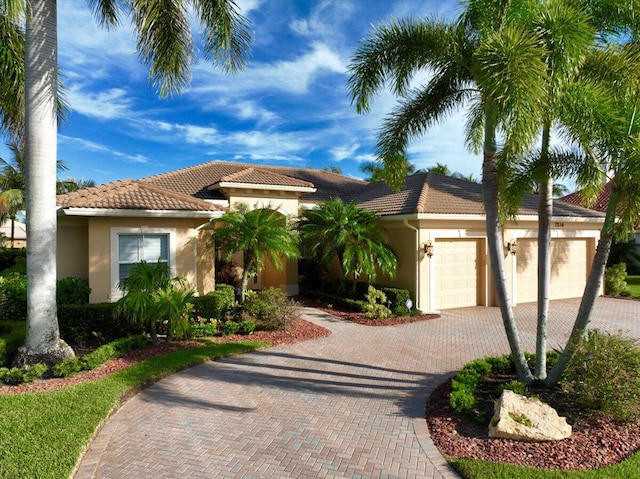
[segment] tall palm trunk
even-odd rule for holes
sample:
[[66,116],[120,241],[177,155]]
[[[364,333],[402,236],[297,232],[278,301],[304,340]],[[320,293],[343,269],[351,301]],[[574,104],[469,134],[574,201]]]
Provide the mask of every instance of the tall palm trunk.
[[535,378],[539,380],[544,380],[547,374],[546,369],[547,339],[547,325],[550,293],[551,269],[551,220],[553,213],[553,181],[549,157],[549,149],[551,125],[548,119],[543,126],[540,165],[546,176],[539,182],[538,229],[538,273],[537,324]]
[[57,317],[56,298],[56,176],[57,132],[56,100],[57,88],[57,25],[55,0],[31,0],[31,14],[26,26],[25,83],[26,121],[26,148],[27,190],[26,194],[28,243],[27,248],[27,338],[15,362],[21,366],[42,362],[53,364],[74,355],[73,350],[60,339]]
[[11,216],[10,219],[11,224],[10,241],[11,248],[14,248],[15,244],[15,216]]
[[559,358],[546,379],[545,384],[551,386],[559,381],[575,351],[575,344],[580,339],[587,329],[590,323],[595,303],[601,289],[607,261],[613,240],[613,229],[618,199],[618,193],[614,183],[607,208],[605,219],[590,273],[589,274],[574,326],[566,346]]
[[509,345],[514,358],[517,373],[519,380],[529,384],[533,381],[533,377],[525,359],[516,325],[512,307],[507,288],[504,264],[502,237],[502,229],[499,216],[498,205],[498,180],[496,156],[495,123],[489,113],[486,113],[485,130],[482,186],[483,184],[483,198],[486,216],[486,226],[489,256],[499,305]]

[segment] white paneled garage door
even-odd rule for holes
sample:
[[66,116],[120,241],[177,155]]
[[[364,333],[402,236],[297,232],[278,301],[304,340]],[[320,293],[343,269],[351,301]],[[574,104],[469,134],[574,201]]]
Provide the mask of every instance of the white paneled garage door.
[[[587,276],[587,239],[552,239],[551,284],[550,299],[560,299],[578,297],[582,296]],[[516,301],[520,303],[537,301],[537,240],[527,239],[518,239],[516,285]]]
[[457,307],[474,306],[478,304],[479,290],[480,285],[478,268],[479,240],[475,239],[437,239],[434,243],[435,277],[435,308],[444,309]]

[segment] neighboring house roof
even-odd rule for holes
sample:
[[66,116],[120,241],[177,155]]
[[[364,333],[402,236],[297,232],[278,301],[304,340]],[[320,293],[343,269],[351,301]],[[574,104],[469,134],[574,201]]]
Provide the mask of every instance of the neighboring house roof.
[[[399,192],[392,191],[384,182],[375,183],[361,191],[358,195],[353,198],[362,207],[380,214],[384,216],[414,214],[475,215],[484,215],[485,211],[482,199],[482,185],[465,180],[430,172],[428,173],[417,173],[408,177],[405,181],[405,189]],[[597,212],[583,207],[554,201],[554,216],[597,217],[603,216]],[[538,195],[529,194],[524,197],[522,205],[519,211],[519,215],[537,215],[538,201]]]
[[205,201],[186,195],[160,188],[140,181],[130,180],[124,180],[88,188],[57,196],[57,205],[65,209],[70,208],[78,208],[140,210],[206,211],[221,211],[219,207]]
[[316,191],[301,195],[302,200],[310,202],[324,201],[332,197],[339,197],[346,200],[352,195],[354,191],[366,186],[367,182],[322,170],[298,168],[250,165],[241,163],[214,161],[206,163],[146,178],[139,180],[164,188],[203,199],[226,199],[221,192],[210,188],[220,182],[227,181],[231,178],[236,182],[242,182],[252,184],[271,184],[259,182],[273,180],[285,186],[315,187]]
[[[593,203],[589,207],[594,210],[604,212],[606,212],[607,207],[610,199],[612,187],[612,182],[607,182],[602,189]],[[584,202],[582,196],[581,191],[577,191],[561,198],[560,199],[561,201],[575,205],[584,206]]]

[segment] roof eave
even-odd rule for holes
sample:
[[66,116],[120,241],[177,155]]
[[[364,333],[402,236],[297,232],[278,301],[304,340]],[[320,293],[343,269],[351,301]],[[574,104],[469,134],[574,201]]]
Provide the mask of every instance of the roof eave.
[[58,215],[73,216],[98,217],[152,217],[175,218],[218,218],[225,213],[222,211],[201,211],[169,210],[147,210],[125,209],[89,208],[72,208],[74,207],[64,208],[60,207],[58,210]]
[[273,191],[285,191],[303,193],[313,193],[317,191],[317,188],[313,187],[289,186],[279,185],[259,184],[228,182],[219,182],[207,188],[210,190],[218,190],[224,188],[253,189],[257,189]]

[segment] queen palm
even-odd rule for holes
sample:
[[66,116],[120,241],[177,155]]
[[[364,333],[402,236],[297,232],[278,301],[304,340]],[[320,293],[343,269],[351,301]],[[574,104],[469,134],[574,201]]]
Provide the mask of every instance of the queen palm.
[[242,264],[241,301],[244,302],[250,276],[260,273],[265,267],[267,259],[276,270],[281,270],[285,267],[283,259],[294,259],[299,257],[298,238],[295,232],[288,223],[287,218],[274,209],[270,208],[262,208],[250,209],[246,204],[238,204],[235,208],[219,218],[217,226],[212,235],[215,245],[221,248],[222,259],[229,261],[238,253],[242,253]]
[[332,199],[322,204],[317,208],[303,211],[298,226],[303,242],[315,256],[321,264],[327,267],[337,258],[342,276],[356,280],[362,275],[370,281],[374,280],[378,271],[394,277],[398,262],[396,254],[387,243],[384,229],[380,225],[378,214],[359,208],[355,202],[345,203],[339,199]]
[[[20,353],[20,364],[26,364],[35,361],[55,362],[73,353],[59,338],[55,298],[56,267],[55,263],[56,245],[55,177],[57,140],[57,4],[56,0],[31,0],[26,24],[25,63],[25,132],[27,168],[28,258],[28,330],[25,346]],[[130,16],[137,39],[137,53],[150,69],[150,82],[164,95],[178,92],[187,86],[190,78],[190,65],[194,58],[194,47],[191,39],[188,12],[190,6],[200,21],[203,33],[205,54],[228,71],[236,71],[243,66],[243,61],[250,42],[250,33],[246,20],[238,13],[236,5],[231,0],[163,2],[124,0],[90,0],[90,4],[99,23],[112,28],[125,16]],[[2,14],[15,23],[25,12],[25,2],[2,0]]]
[[[534,380],[524,358],[507,289],[502,252],[501,218],[498,210],[499,190],[496,153],[497,147],[496,135],[499,129],[505,133],[504,150],[511,155],[528,147],[535,133],[532,119],[539,114],[544,91],[539,84],[546,72],[537,36],[518,23],[524,2],[472,0],[468,2],[466,10],[457,21],[450,23],[435,20],[413,21],[393,21],[390,26],[380,26],[366,38],[356,52],[350,66],[351,76],[347,84],[353,101],[359,113],[368,112],[372,99],[387,83],[402,100],[394,111],[385,120],[377,143],[377,156],[386,166],[386,171],[403,171],[404,165],[397,162],[410,139],[423,134],[432,126],[457,109],[467,107],[467,145],[476,151],[483,150],[483,196],[486,214],[488,246],[497,295],[509,343],[515,358],[519,379],[529,382]],[[417,72],[426,69],[432,74],[428,83],[416,89],[410,89],[411,80]],[[400,173],[386,179],[392,188],[401,188]]]

